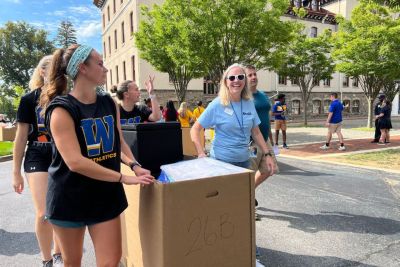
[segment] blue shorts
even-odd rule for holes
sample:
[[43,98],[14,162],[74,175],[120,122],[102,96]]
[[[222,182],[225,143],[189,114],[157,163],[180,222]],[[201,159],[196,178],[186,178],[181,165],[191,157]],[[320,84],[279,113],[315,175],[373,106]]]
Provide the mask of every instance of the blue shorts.
[[64,220],[46,219],[52,224],[60,227],[69,228],[80,228],[88,226],[91,226],[98,223],[100,223],[103,221],[68,221]]
[[233,165],[234,165],[238,167],[247,168],[245,169],[250,169],[250,162],[248,159],[247,161],[241,162],[226,162]]

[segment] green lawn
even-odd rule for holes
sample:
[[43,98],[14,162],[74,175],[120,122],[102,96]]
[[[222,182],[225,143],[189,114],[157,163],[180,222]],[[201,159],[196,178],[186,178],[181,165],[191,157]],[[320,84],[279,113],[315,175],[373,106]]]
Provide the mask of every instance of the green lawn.
[[13,144],[13,142],[0,142],[0,156],[8,155],[12,154]]
[[341,156],[336,157],[331,159],[334,161],[348,163],[358,165],[369,166],[388,169],[396,170],[400,170],[400,149],[389,149],[391,150],[386,150],[378,152],[373,152],[357,154]]
[[351,128],[351,130],[355,130],[367,132],[374,132],[375,130],[375,128],[361,127],[357,128]]

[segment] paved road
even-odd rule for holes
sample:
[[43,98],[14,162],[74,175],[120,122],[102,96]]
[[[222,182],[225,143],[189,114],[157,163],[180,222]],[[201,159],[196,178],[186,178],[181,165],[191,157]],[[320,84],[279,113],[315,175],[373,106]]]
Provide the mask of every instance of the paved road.
[[[381,172],[324,165],[313,163],[280,158],[281,174],[270,179],[259,188],[256,193],[260,205],[259,212],[263,217],[262,221],[257,222],[257,243],[261,248],[262,262],[269,266],[400,266],[400,202],[395,192],[383,179],[400,182],[398,177]],[[0,266],[39,266],[40,258],[33,227],[33,208],[28,189],[21,195],[16,195],[10,188],[11,162],[0,163]],[[90,237],[86,236],[83,266],[96,266]]]
[[[0,267],[28,267],[41,266],[41,258],[34,231],[34,214],[33,205],[31,200],[31,196],[28,186],[25,190],[22,195],[18,195],[12,190],[10,181],[11,177],[11,173],[12,161],[0,163]],[[82,266],[96,266],[93,247],[91,244],[90,237],[86,236],[84,245],[85,249]]]
[[261,221],[256,223],[257,229],[257,243],[261,248],[262,262],[267,266],[400,266],[400,196],[385,181],[393,181],[400,182],[400,177],[383,172],[338,166],[328,166],[324,164],[279,158],[281,173],[267,180],[256,192],[260,207],[257,212],[263,217]]

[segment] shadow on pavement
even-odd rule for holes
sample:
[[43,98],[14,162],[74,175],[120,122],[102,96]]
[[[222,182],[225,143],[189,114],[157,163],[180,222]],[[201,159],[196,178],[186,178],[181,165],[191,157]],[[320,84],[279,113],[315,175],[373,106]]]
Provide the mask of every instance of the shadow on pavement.
[[326,256],[317,256],[299,255],[273,250],[262,248],[260,246],[259,250],[261,255],[259,260],[266,266],[275,266],[273,267],[282,266],[287,267],[312,266],[316,266],[321,267],[325,266],[346,267],[354,266],[373,267],[374,265],[365,264],[355,261],[348,260],[336,257]]
[[302,213],[283,211],[275,210],[262,207],[258,207],[257,211],[271,212],[280,215],[269,215],[258,212],[261,218],[266,218],[276,220],[286,221],[290,223],[289,227],[310,233],[315,233],[321,231],[346,232],[357,233],[383,235],[392,235],[400,232],[400,221],[384,218],[379,218],[361,215],[357,215],[341,212],[322,212],[319,214],[314,215]]
[[17,254],[22,254],[35,255],[40,252],[37,242],[35,233],[31,232],[16,233],[8,232],[0,228],[0,255],[10,256],[14,256]]
[[312,176],[333,176],[332,174],[328,174],[323,172],[316,172],[308,171],[295,167],[294,167],[291,165],[280,162],[278,158],[279,175],[293,175]]

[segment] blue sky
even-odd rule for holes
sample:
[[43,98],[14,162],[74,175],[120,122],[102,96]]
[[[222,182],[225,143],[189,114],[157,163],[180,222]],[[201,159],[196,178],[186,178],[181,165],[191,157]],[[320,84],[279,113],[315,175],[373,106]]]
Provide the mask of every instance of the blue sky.
[[19,21],[23,20],[37,28],[43,29],[49,32],[49,40],[54,40],[55,36],[57,32],[57,28],[62,20],[68,20],[72,22],[76,30],[78,43],[84,43],[90,45],[100,52],[102,52],[101,43],[101,14],[99,9],[93,4],[93,0],[0,0],[0,26],[2,26],[8,21]]

